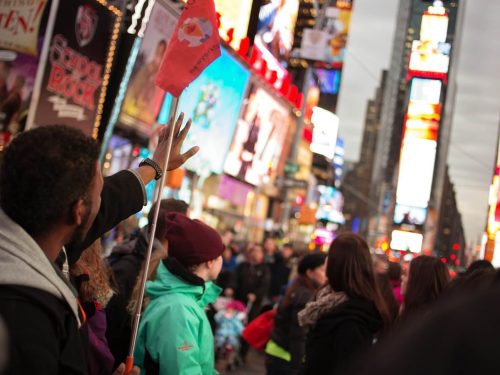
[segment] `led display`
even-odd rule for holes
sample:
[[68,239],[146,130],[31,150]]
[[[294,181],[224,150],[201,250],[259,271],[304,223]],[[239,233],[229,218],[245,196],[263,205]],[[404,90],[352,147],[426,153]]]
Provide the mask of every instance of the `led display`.
[[432,140],[409,137],[406,134],[401,153],[398,184],[397,191],[397,203],[403,205],[422,208],[427,208],[430,197],[433,177],[436,151],[436,141]]
[[423,78],[413,78],[411,83],[410,96],[410,101],[415,101],[424,102],[430,104],[439,104],[441,95],[442,82],[439,80]]
[[449,43],[438,43],[430,41],[417,41],[413,41],[409,67],[410,71],[417,71],[441,73],[447,73],[448,71],[450,58],[449,57],[451,46]]
[[424,225],[426,219],[427,209],[423,208],[413,207],[396,204],[395,208],[394,217],[394,224],[399,225],[407,225],[420,226]]
[[391,233],[391,241],[390,246],[393,250],[406,251],[415,253],[419,253],[422,251],[423,235],[419,233],[408,232],[396,230]]
[[422,18],[420,34],[420,40],[425,41],[441,42],[445,42],[446,40],[448,28],[448,22],[449,20],[447,15],[424,14]]

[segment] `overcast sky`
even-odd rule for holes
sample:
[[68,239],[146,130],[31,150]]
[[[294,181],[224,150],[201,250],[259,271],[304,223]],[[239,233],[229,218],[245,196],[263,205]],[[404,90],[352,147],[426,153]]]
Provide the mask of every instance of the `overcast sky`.
[[[468,242],[477,242],[485,228],[489,187],[494,163],[500,113],[500,34],[500,1],[470,0],[465,3],[465,16],[460,53],[454,63],[458,65],[458,89],[453,122],[452,136],[448,161],[450,165],[452,180],[456,186],[457,196]],[[375,89],[379,83],[381,71],[389,66],[396,17],[399,0],[374,1],[370,0],[355,0],[348,47],[348,52],[344,67],[338,113],[340,120],[340,136],[344,137],[346,142],[346,160],[356,161],[359,156],[367,100],[373,97]]]

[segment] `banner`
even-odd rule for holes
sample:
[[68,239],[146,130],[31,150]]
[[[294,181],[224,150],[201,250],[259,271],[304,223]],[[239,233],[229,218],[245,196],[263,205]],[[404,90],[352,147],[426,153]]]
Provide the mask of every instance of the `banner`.
[[0,48],[23,53],[33,56],[37,56],[37,39],[44,9],[48,0],[0,0]]
[[196,79],[211,62],[221,55],[217,20],[213,0],[188,0],[178,22],[162,62],[156,81],[157,85],[174,96],[179,97],[182,92],[192,81]]
[[34,120],[34,126],[39,126],[55,124],[63,124],[77,128],[89,135],[95,135],[94,128],[96,120],[102,111],[103,100],[102,95],[109,77],[105,77],[107,62],[109,64],[108,53],[112,40],[113,24],[116,29],[117,14],[95,0],[72,0],[70,1],[61,1],[58,9],[46,65],[43,75],[38,104]]

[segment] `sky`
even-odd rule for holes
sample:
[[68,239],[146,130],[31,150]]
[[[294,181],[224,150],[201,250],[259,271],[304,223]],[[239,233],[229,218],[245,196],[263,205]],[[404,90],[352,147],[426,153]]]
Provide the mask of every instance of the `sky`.
[[[467,242],[477,244],[485,228],[487,217],[489,188],[496,157],[496,148],[500,118],[500,44],[497,40],[500,35],[500,1],[468,0],[465,4],[465,13],[460,50],[453,63],[458,64],[457,85],[457,96],[453,115],[452,134],[448,160],[452,181],[455,185],[459,210],[462,216]],[[346,160],[357,161],[359,157],[367,101],[374,96],[376,88],[379,84],[382,70],[389,67],[397,11],[399,0],[374,1],[370,0],[355,0],[345,63],[342,80],[338,110],[340,121],[340,136],[344,138],[346,143]]]

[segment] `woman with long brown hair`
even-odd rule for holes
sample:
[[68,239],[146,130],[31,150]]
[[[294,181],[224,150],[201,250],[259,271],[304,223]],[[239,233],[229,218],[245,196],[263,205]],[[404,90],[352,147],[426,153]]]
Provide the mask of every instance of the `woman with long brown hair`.
[[298,314],[305,306],[319,288],[323,286],[326,282],[325,266],[326,254],[322,253],[312,253],[304,256],[298,266],[298,276],[294,280],[287,290],[277,309],[271,338],[266,347],[266,367],[267,375],[277,375],[286,374],[288,375],[299,374],[303,366],[303,359],[305,351],[305,342],[307,330],[299,325],[298,320]]
[[400,317],[405,318],[418,312],[425,312],[447,287],[450,281],[450,276],[446,265],[442,263],[440,259],[436,257],[426,256],[422,255],[415,258],[410,262],[409,270],[403,272],[402,279],[401,291],[404,296],[404,303],[401,308]]
[[305,374],[336,374],[360,354],[371,346],[381,332],[390,325],[391,320],[387,305],[381,295],[374,273],[372,261],[367,243],[360,236],[348,233],[340,235],[334,240],[329,249],[326,272],[328,280],[328,285],[319,291],[314,301],[307,304],[305,309],[299,313],[299,323],[311,329],[307,338],[306,347]]

